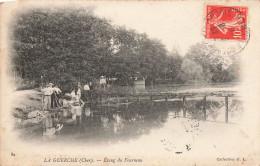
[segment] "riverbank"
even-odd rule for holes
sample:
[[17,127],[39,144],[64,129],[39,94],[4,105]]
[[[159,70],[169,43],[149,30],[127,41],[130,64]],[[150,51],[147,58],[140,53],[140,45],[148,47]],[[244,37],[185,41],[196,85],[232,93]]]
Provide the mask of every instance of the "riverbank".
[[[97,104],[101,106],[113,106],[113,105],[117,106],[123,104],[128,104],[139,101],[144,102],[150,100],[154,100],[152,101],[158,102],[166,100],[165,97],[167,98],[167,101],[181,100],[183,95],[190,96],[193,98],[187,98],[187,100],[202,100],[200,95],[218,94],[222,95],[233,94],[237,92],[239,88],[234,86],[210,87],[195,87],[187,89],[187,85],[181,88],[168,90],[167,88],[161,90],[159,96],[153,95],[159,92],[154,91],[151,93],[150,89],[140,92],[134,93],[134,97],[133,94],[134,90],[133,87],[109,87],[101,91],[97,91],[91,101],[84,101],[87,103],[96,105]],[[29,90],[25,90],[15,91],[11,94],[12,102],[11,109],[12,107],[12,115],[20,121],[20,119],[28,119],[28,113],[35,111],[40,111],[44,114],[43,107],[43,97],[41,92],[37,89],[31,89]],[[221,102],[222,98],[220,97],[216,97],[213,99]],[[171,93],[175,94],[167,97],[164,95],[171,94]],[[153,89],[158,91],[158,86]],[[36,119],[36,124],[38,121]],[[115,95],[108,95],[113,94]]]
[[32,89],[28,90],[24,90],[14,91],[11,96],[12,100],[12,108],[20,108],[29,107],[42,108],[43,106],[42,93],[37,89]]
[[[14,91],[11,98],[13,99],[12,104],[12,108],[20,108],[22,109],[28,107],[36,108],[40,109],[43,108],[43,104],[42,93],[38,90],[40,89],[31,89],[29,90],[24,90]],[[220,86],[216,87],[183,87],[178,89],[180,90],[174,89],[176,88],[169,89],[169,87],[164,89],[154,87],[153,92],[157,92],[161,90],[160,92],[167,93],[190,93],[199,94],[206,93],[204,94],[215,93],[234,93],[238,91],[240,87],[236,86],[225,86],[219,87]],[[131,87],[109,87],[107,90],[103,91],[105,93],[121,93],[125,94],[129,93],[133,93],[134,89]],[[151,89],[146,90],[148,91],[143,90],[142,92],[151,92]],[[102,91],[99,91],[100,94]]]

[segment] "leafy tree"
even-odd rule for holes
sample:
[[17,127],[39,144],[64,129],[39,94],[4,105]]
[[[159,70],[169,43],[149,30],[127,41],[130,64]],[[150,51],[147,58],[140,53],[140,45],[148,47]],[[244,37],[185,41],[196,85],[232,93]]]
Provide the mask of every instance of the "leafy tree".
[[81,82],[97,80],[102,75],[110,78],[115,76],[120,84],[131,85],[133,82],[132,78],[137,76],[146,78],[146,83],[153,84],[155,79],[171,79],[174,83],[218,82],[224,82],[237,80],[238,72],[237,73],[238,60],[233,60],[230,64],[226,65],[225,60],[216,54],[216,49],[210,48],[204,43],[199,43],[191,47],[184,58],[179,55],[177,51],[168,52],[163,44],[159,40],[150,38],[145,34],[138,33],[134,30],[111,25],[109,20],[100,18],[94,15],[91,9],[57,9],[34,9],[20,13],[14,19],[11,30],[12,54],[13,66],[16,76],[17,74],[24,80],[40,84],[42,82],[50,82],[60,85],[62,89],[71,89],[77,82]]
[[173,81],[177,83],[181,83],[181,78],[179,76],[181,75],[179,74],[181,71],[181,67],[183,62],[183,58],[179,55],[178,51],[174,50],[171,52],[170,52],[165,60],[166,67],[165,72],[165,78],[169,78],[173,80]]
[[234,72],[233,68],[238,64],[239,59],[237,59],[233,56],[234,57],[222,57],[222,56],[218,54],[217,49],[213,46],[209,46],[205,43],[201,42],[203,43],[198,43],[192,46],[188,52],[185,57],[195,62],[201,66],[203,70],[205,82],[218,82],[216,83],[224,82],[228,82],[236,80],[239,74]]
[[201,83],[205,81],[205,75],[204,75],[202,66],[201,66],[195,62],[191,60],[186,58],[185,60],[184,58],[181,68],[180,76],[183,82],[188,83]]
[[127,84],[131,83],[131,77],[135,76],[138,74],[146,78],[154,79],[159,78],[164,70],[164,64],[167,51],[164,45],[159,41],[154,39],[150,39],[146,34],[139,34],[133,30],[129,30],[123,27],[118,27],[112,26],[108,20],[95,17],[92,12],[82,9],[34,9],[17,15],[11,30],[13,38],[11,40],[14,53],[13,61],[15,68],[23,79],[36,80],[39,84],[40,81],[51,82],[58,84],[68,89],[74,84],[79,81],[86,81],[94,78],[98,78],[102,75],[109,77],[115,77],[126,82]]
[[83,10],[79,10],[57,9],[53,10],[45,9],[34,10],[18,15],[12,29],[13,35],[13,47],[16,52],[13,63],[19,68],[21,77],[39,81],[42,75],[45,82],[51,81],[57,84],[65,85],[65,83],[72,85],[76,80],[79,81],[89,78],[91,76],[99,77],[104,71],[100,66],[103,66],[103,60],[106,56],[110,56],[112,52],[110,41],[112,37],[112,27],[107,20],[98,18],[87,11]]

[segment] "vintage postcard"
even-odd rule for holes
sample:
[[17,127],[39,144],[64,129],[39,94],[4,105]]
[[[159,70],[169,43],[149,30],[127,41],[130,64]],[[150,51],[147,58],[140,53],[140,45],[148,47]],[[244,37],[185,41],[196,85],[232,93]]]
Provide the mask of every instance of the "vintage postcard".
[[75,165],[129,165],[133,166],[142,165],[170,166],[175,165],[223,165],[234,166],[243,165],[256,166],[260,165],[260,27],[260,2],[251,0],[245,1],[123,1],[23,1],[0,2],[1,66],[1,101],[0,166]]

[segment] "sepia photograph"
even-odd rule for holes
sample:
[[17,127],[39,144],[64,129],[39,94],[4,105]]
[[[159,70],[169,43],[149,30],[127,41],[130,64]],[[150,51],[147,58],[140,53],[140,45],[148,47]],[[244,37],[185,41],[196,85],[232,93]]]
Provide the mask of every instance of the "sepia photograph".
[[260,165],[259,135],[259,72],[259,31],[259,2],[255,1],[212,3],[204,1],[197,2],[189,1],[109,1],[47,1],[43,2],[21,1],[1,3],[1,126],[1,165],[205,165]]

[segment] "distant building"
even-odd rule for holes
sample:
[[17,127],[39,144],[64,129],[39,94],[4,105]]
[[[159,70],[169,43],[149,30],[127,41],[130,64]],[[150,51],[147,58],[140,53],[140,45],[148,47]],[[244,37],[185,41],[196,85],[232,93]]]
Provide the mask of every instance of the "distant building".
[[145,78],[143,77],[135,77],[133,78],[134,80],[134,84],[133,84],[135,89],[138,90],[145,90]]

